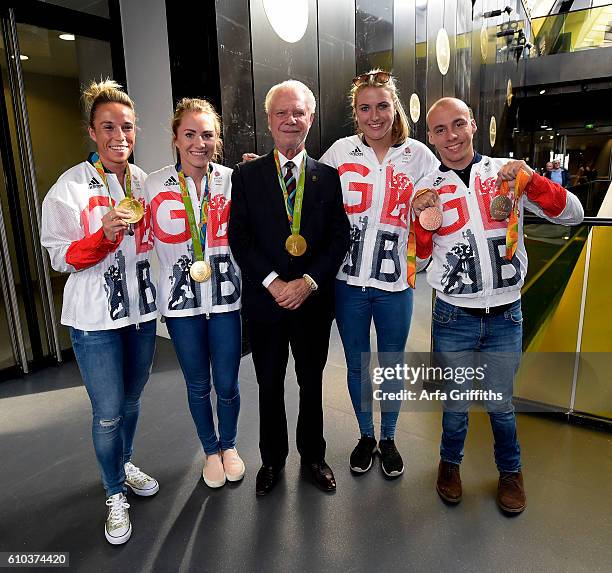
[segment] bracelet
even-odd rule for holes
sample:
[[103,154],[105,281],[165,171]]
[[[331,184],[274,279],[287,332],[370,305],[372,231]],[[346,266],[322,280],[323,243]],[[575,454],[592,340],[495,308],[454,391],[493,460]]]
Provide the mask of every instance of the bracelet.
[[425,188],[416,193],[413,199],[413,201],[419,197],[420,196],[428,192],[432,192],[433,190],[429,188]]

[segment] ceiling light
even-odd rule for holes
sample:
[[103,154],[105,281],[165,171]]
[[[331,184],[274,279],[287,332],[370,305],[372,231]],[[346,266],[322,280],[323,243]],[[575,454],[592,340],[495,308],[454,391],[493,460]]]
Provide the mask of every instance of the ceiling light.
[[549,131],[553,131],[553,128],[551,127],[547,127],[546,130]]
[[[29,56],[22,54],[21,53],[19,57],[21,61],[24,61],[29,59]],[[12,54],[11,57],[14,61],[15,57],[14,54],[13,56]]]
[[546,129],[548,127],[546,123],[542,123],[544,124],[541,124],[540,128],[542,129]]
[[67,33],[63,33],[59,35],[59,38],[66,41],[75,41],[75,37],[73,34]]
[[547,91],[545,89],[541,89],[543,90],[540,90],[539,94],[542,95]]
[[553,134],[552,136],[551,134],[549,137],[550,140],[553,140],[554,138]]

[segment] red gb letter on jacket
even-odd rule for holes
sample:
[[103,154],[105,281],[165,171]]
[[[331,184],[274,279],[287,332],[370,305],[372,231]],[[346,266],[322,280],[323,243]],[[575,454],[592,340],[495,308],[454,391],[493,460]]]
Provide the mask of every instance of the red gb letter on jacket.
[[211,197],[209,207],[207,233],[207,239],[209,247],[228,246],[228,239],[227,234],[229,217],[231,200],[229,202],[222,193]]

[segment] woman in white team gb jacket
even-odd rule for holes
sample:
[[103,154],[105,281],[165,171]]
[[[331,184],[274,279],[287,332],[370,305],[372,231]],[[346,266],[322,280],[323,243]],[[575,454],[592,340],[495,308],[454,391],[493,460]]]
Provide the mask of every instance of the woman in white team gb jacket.
[[[245,467],[235,448],[240,400],[239,396],[238,373],[241,355],[240,274],[229,247],[227,233],[231,194],[231,169],[213,162],[222,147],[220,118],[210,103],[204,100],[184,98],[177,106],[172,124],[173,142],[177,150],[178,163],[163,168],[149,175],[145,187],[146,198],[151,205],[154,246],[160,262],[159,286],[157,299],[160,312],[164,317],[185,378],[190,411],[205,453],[203,478],[208,487],[221,487],[227,480],[238,481],[244,476]],[[218,437],[215,427],[211,402],[211,368],[217,399]]]
[[[362,353],[370,353],[370,326],[373,318],[377,336],[377,349],[380,353],[379,361],[395,364],[402,359],[397,355],[404,352],[409,330],[412,311],[412,291],[409,287],[409,278],[417,270],[407,264],[407,249],[410,226],[409,209],[415,184],[438,165],[434,156],[425,145],[410,138],[407,118],[400,101],[393,77],[387,72],[375,70],[354,78],[350,95],[357,134],[336,141],[320,160],[337,168],[341,178],[345,207],[351,223],[351,246],[337,276],[336,287],[336,318],[344,349],[348,370],[348,387],[362,437],[350,456],[350,467],[354,472],[361,473],[368,471],[377,448],[372,415],[372,384],[367,372],[362,370]],[[383,472],[390,477],[400,476],[403,471],[403,462],[394,442],[394,437],[400,402],[382,404],[380,440],[378,446]],[[382,392],[396,392],[403,387],[400,380],[387,380],[381,387]]]
[[88,159],[63,173],[42,202],[42,243],[48,250],[54,270],[70,273],[64,292],[61,323],[69,327],[73,348],[92,406],[93,414],[92,431],[94,447],[107,497],[108,512],[105,527],[106,538],[112,544],[126,543],[132,530],[127,510],[126,485],[137,495],[148,496],[158,493],[159,483],[131,463],[132,445],[138,418],[141,393],[147,381],[154,353],[156,316],[155,288],[151,280],[148,257],[150,249],[148,214],[132,225],[126,221],[134,217],[134,211],[119,207],[119,201],[131,197],[138,205],[137,211],[144,212],[144,171],[127,163],[135,142],[135,115],[133,103],[114,81],[92,83],[83,95],[89,114],[89,135],[98,148]]

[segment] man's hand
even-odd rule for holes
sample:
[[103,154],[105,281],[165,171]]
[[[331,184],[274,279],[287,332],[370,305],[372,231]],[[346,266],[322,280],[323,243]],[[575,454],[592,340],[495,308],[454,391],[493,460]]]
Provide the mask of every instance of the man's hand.
[[244,153],[242,156],[243,161],[246,162],[256,159],[260,156],[256,154],[251,152],[246,152],[248,153]]
[[270,293],[276,301],[277,297],[283,292],[288,283],[277,277],[269,284],[267,288]]
[[304,301],[308,298],[312,291],[310,287],[304,278],[299,278],[286,283],[285,287],[279,296],[275,297],[276,302],[283,308],[290,310],[295,310],[301,306]]
[[523,160],[515,160],[507,163],[499,170],[496,185],[499,188],[504,180],[509,182],[511,190],[514,188],[514,181],[520,170],[524,170],[529,176],[528,184],[531,182],[533,175],[533,171]]
[[430,207],[437,207],[441,210],[440,199],[438,193],[434,190],[430,189],[420,195],[412,202],[412,207],[417,218],[421,212]]

